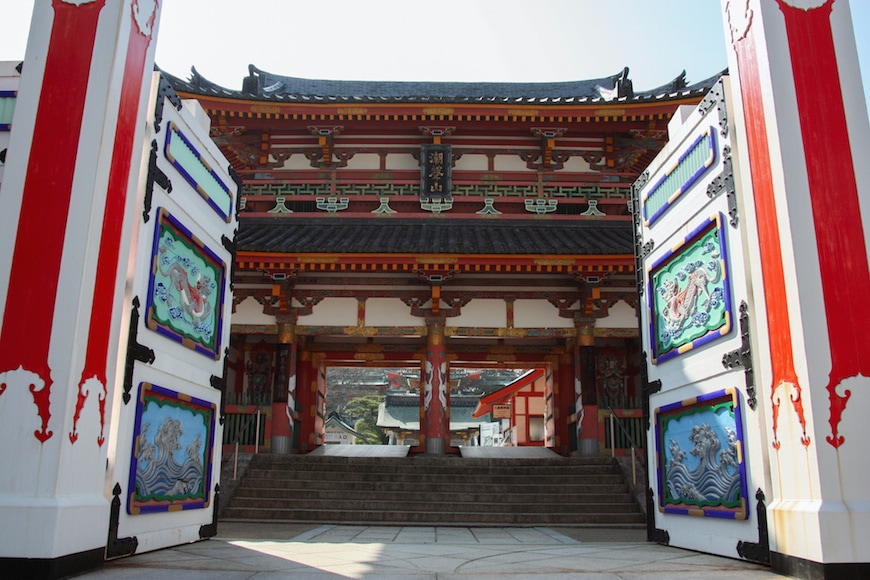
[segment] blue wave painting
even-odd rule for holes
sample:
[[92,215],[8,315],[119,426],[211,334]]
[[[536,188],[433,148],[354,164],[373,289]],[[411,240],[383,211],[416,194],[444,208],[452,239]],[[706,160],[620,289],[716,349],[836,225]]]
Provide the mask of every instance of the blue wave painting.
[[664,512],[741,519],[746,518],[745,468],[742,449],[742,428],[735,390],[729,389],[693,400],[673,404],[656,410],[657,447],[659,458],[659,489],[660,507]]
[[183,509],[202,508],[208,506],[214,429],[215,404],[200,400],[148,383],[141,383],[136,417],[133,461],[131,463],[131,475],[128,513],[132,514]]

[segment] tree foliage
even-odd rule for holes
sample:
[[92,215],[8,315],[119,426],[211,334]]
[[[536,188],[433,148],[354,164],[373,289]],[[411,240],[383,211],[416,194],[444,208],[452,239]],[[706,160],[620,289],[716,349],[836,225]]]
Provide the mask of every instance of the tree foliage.
[[375,395],[364,395],[350,400],[345,406],[342,412],[342,416],[355,421],[361,419],[368,419],[376,424],[379,405],[384,401],[384,397]]
[[364,439],[358,437],[355,444],[362,444],[379,445],[384,443],[384,436],[382,431],[376,424],[375,420],[364,418],[360,418],[354,425],[354,430],[358,432]]

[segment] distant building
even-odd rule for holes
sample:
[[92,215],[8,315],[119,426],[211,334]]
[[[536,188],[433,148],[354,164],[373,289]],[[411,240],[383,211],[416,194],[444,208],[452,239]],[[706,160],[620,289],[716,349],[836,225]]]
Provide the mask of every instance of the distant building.
[[[388,437],[390,445],[418,445],[421,427],[420,420],[420,393],[408,393],[406,394],[389,394],[379,408],[377,424]],[[477,405],[478,397],[450,396],[450,445],[455,446],[475,446],[481,421],[471,416]]]
[[359,441],[365,444],[371,443],[364,435],[355,430],[337,413],[333,412],[328,417],[324,425],[325,439],[325,444],[340,444],[349,445],[358,444]]

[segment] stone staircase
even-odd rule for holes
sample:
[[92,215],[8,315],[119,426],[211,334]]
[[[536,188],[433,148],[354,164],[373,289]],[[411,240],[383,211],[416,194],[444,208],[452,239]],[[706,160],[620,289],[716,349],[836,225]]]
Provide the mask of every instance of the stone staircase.
[[385,457],[350,457],[260,454],[253,457],[233,496],[223,511],[222,520],[280,521],[382,525],[431,525],[522,526],[555,525],[644,527],[645,517],[637,504],[618,464],[610,457],[586,457],[542,459],[484,459],[447,456]]

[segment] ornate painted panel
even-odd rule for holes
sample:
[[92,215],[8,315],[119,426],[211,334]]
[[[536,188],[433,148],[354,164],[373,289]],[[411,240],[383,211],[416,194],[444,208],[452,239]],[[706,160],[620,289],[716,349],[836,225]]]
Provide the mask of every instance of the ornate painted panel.
[[204,156],[182,132],[177,123],[169,122],[169,129],[166,134],[164,149],[164,154],[169,161],[210,206],[217,213],[229,224],[233,210],[233,197],[228,186],[221,179],[208,163]]
[[716,164],[716,130],[712,127],[708,127],[705,131],[701,132],[676,161],[643,196],[642,203],[645,226],[649,226],[669,209],[683,193],[689,190],[705,172]]
[[219,256],[198,239],[165,209],[160,208],[154,236],[148,294],[146,323],[149,328],[215,360],[219,360],[226,273],[226,265]]
[[658,364],[726,335],[731,331],[733,316],[727,264],[727,248],[722,214],[716,213],[675,245],[648,268],[646,279],[646,293],[649,311],[649,333],[652,364]]
[[737,388],[729,388],[657,408],[654,414],[659,510],[666,513],[745,520],[747,516],[747,481],[744,454],[743,424]]
[[10,131],[16,102],[17,91],[11,90],[0,90],[0,131]]
[[129,477],[127,511],[130,515],[202,508],[209,507],[212,475],[212,463],[215,427],[216,404],[143,381],[139,386],[139,393],[135,418],[132,457]]

